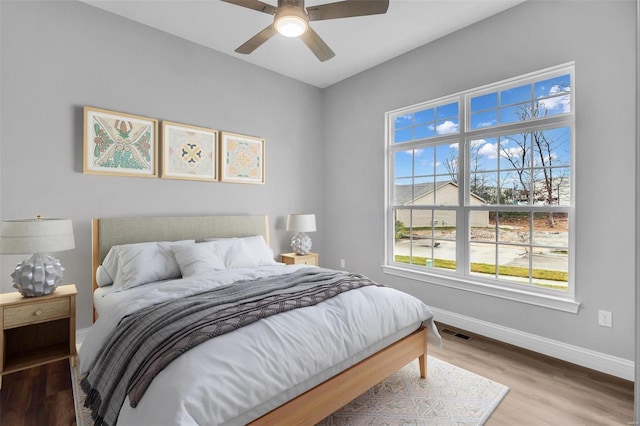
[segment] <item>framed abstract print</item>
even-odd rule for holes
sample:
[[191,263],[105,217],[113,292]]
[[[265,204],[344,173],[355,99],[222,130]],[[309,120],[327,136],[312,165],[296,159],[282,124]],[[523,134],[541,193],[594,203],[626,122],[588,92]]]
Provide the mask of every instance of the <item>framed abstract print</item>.
[[218,134],[217,130],[166,121],[162,121],[162,164],[161,177],[163,178],[211,181],[217,181],[217,160]]
[[228,182],[261,184],[265,183],[265,140],[260,138],[248,136],[225,132],[221,132],[221,147],[220,151],[221,165],[221,181]]
[[158,135],[158,121],[154,119],[140,116],[84,106],[84,152],[83,169],[84,173],[148,177],[158,177],[158,159],[157,155]]

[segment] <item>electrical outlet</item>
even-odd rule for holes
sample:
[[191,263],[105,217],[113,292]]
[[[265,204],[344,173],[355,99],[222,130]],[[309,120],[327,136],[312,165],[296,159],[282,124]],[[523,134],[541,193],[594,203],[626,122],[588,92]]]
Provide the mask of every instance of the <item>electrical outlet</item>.
[[612,313],[609,311],[599,310],[598,313],[598,324],[601,326],[608,327],[612,327]]
[[345,259],[340,259],[340,266],[341,268],[345,268],[346,264]]

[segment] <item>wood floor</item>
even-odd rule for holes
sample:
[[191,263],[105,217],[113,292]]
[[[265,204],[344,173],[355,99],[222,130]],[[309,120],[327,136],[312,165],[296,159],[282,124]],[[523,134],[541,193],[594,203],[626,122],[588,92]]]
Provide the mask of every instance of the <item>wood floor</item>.
[[[584,425],[633,425],[633,383],[471,334],[439,323],[439,329],[462,333],[472,338],[468,341],[443,331],[443,349],[429,348],[430,354],[457,366],[487,377],[510,387],[509,393],[488,421],[486,426],[543,425],[571,426]],[[74,407],[68,363],[63,361],[4,376],[0,393],[0,425],[13,426],[62,426],[75,425]]]

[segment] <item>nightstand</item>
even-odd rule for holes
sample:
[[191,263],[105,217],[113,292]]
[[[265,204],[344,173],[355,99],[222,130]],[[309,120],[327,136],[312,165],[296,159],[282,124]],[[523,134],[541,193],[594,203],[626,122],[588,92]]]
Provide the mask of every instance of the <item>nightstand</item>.
[[0,294],[0,324],[2,331],[0,335],[0,387],[2,375],[48,363],[64,359],[70,359],[71,366],[75,363],[76,349],[76,297],[77,291],[75,285],[58,286],[55,292],[46,296],[26,298],[19,293],[12,293]]
[[281,261],[282,263],[294,265],[295,264],[304,264],[309,265],[318,266],[318,253],[309,253],[305,255],[298,255],[294,253],[286,253],[281,255]]

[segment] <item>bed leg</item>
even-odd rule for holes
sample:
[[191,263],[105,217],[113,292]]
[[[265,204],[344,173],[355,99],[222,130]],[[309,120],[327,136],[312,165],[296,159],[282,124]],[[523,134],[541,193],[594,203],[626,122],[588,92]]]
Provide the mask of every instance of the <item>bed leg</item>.
[[427,374],[427,358],[426,354],[419,356],[418,360],[419,360],[420,373],[420,377],[422,378],[426,378]]

